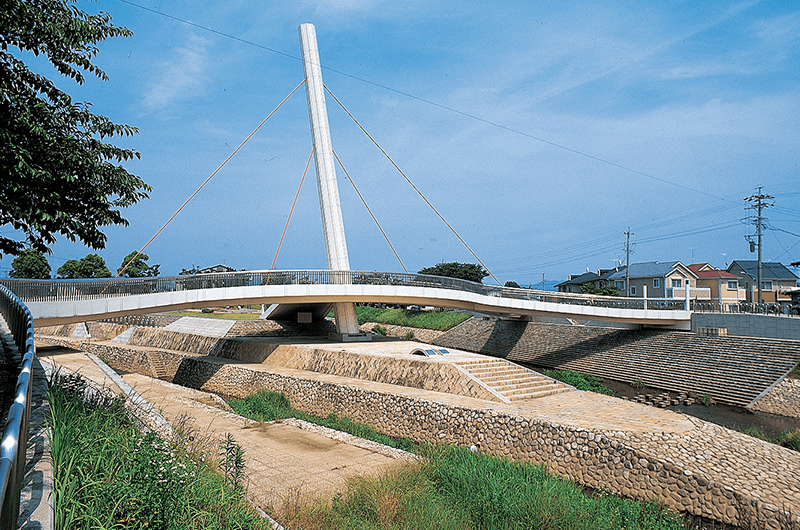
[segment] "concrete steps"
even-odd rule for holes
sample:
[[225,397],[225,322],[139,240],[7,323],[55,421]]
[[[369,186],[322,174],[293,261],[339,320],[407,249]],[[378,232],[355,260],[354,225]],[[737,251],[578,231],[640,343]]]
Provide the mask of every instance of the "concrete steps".
[[708,394],[718,402],[747,407],[764,391],[793,368],[800,358],[800,342],[736,337],[703,337],[693,333],[622,329],[471,319],[436,339],[437,345],[495,356],[516,362],[587,373],[628,383],[639,381],[650,387],[677,392],[693,392],[702,396]]
[[569,391],[567,386],[535,372],[504,360],[485,360],[477,359],[475,360],[457,362],[456,364],[491,388],[511,401],[516,401],[536,398],[557,393]]

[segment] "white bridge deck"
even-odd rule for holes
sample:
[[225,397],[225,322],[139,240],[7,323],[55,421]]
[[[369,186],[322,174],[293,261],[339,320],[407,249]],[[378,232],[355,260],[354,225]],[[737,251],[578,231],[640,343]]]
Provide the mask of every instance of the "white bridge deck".
[[374,303],[431,306],[465,310],[492,315],[523,317],[537,315],[630,323],[677,329],[690,329],[691,314],[683,301],[645,300],[638,298],[603,297],[490,286],[449,278],[411,274],[340,271],[250,271],[233,273],[141,279],[73,281],[3,280],[4,284],[20,297],[30,310],[37,326],[54,325],[128,315],[193,308],[261,304],[325,304],[337,302]]

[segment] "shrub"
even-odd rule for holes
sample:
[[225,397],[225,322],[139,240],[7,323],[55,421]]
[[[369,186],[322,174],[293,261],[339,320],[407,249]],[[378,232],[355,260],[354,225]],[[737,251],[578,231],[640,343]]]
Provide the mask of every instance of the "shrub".
[[558,380],[575,387],[580,390],[590,391],[606,395],[614,396],[614,391],[602,384],[602,379],[594,375],[578,373],[570,370],[544,370],[542,373],[546,376]]

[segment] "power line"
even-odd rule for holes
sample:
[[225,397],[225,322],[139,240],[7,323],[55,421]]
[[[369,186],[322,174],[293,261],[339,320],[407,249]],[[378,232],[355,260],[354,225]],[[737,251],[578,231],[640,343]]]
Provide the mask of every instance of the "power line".
[[[643,177],[722,201],[728,201],[725,198],[663,178],[587,153],[499,123],[407,92],[342,71],[320,65],[325,70],[359,82],[397,94],[468,118],[545,144]],[[298,56],[265,46],[246,39],[165,13],[133,2],[129,0],[118,0],[118,1],[154,14],[246,44],[293,60],[302,61]]]

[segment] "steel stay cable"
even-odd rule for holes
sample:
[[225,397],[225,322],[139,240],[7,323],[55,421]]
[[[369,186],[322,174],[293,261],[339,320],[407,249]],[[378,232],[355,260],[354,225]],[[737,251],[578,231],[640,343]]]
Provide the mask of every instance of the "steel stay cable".
[[[166,227],[180,212],[202,189],[252,137],[266,122],[307,80],[304,79],[289,93],[278,105],[241,143],[225,160],[178,209],[136,254],[117,274],[114,279],[118,278],[128,267]],[[109,283],[100,294],[102,295],[110,284]]]
[[408,273],[408,271],[385,232],[378,221],[370,208],[360,192],[336,153],[332,150],[334,156],[342,169],[364,205],[386,240],[394,254],[400,263],[405,272]]
[[[282,234],[271,266],[270,271],[274,270],[274,267],[286,232],[302,187],[315,151],[315,146],[312,146],[312,149],[299,185],[293,202]],[[269,281],[270,275],[268,275],[267,284]]]
[[492,277],[499,286],[503,285],[469,246],[466,242],[445,219],[432,204],[399,167],[388,154],[366,130],[354,116],[348,111],[337,97],[329,90],[327,86],[323,85],[326,90],[365,134],[376,146],[411,186],[463,244],[467,249],[480,264]]

